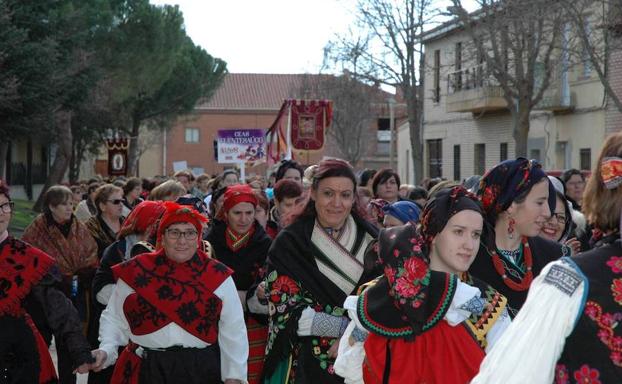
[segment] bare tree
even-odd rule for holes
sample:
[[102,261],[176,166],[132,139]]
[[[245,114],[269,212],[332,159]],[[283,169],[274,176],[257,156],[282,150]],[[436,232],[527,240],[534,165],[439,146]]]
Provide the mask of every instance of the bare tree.
[[[558,3],[547,0],[477,0],[480,9],[470,14],[464,7],[462,0],[452,0],[453,6],[449,8],[450,13],[457,18],[457,22],[467,31],[472,42],[474,54],[484,66],[484,76],[489,75],[496,80],[513,119],[513,135],[515,142],[515,151],[517,156],[527,156],[527,142],[530,125],[530,113],[542,100],[552,81],[558,80],[551,75],[567,71],[568,59],[564,47],[568,35],[564,29],[564,11]],[[457,73],[458,78],[453,80],[454,84],[459,83],[461,73]]]
[[333,116],[331,126],[327,133],[330,138],[334,139],[336,146],[340,152],[341,156],[355,166],[366,153],[369,136],[369,129],[375,115],[374,108],[374,101],[382,97],[383,92],[377,88],[361,82],[347,72],[340,76],[326,75],[305,75],[301,80],[300,97],[307,98],[320,98],[333,100]]
[[423,145],[422,141],[423,103],[423,87],[420,87],[424,74],[423,46],[420,37],[426,28],[432,24],[437,16],[433,0],[407,0],[399,2],[388,0],[357,0],[357,30],[344,36],[339,36],[327,45],[326,54],[328,61],[349,69],[358,78],[397,87],[403,93],[407,110],[414,167],[415,182],[419,182],[423,176]]
[[622,50],[622,0],[562,0],[563,6],[568,21],[572,24],[578,43],[576,54],[578,60],[595,71],[604,87],[607,94],[618,110],[622,112],[621,96],[615,91],[622,92],[612,87],[609,80],[609,65],[612,52]]

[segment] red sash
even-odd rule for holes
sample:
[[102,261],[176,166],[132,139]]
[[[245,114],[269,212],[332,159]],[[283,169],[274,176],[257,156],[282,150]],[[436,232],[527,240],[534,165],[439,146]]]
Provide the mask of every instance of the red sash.
[[200,250],[188,262],[178,263],[167,258],[163,249],[155,252],[142,254],[112,268],[115,278],[120,278],[136,291],[125,300],[123,308],[132,332],[137,335],[143,335],[155,332],[171,322],[175,323],[191,334],[208,343],[213,344],[217,342],[218,332],[218,322],[222,305],[221,301],[213,292],[234,272],[223,264],[209,257]]

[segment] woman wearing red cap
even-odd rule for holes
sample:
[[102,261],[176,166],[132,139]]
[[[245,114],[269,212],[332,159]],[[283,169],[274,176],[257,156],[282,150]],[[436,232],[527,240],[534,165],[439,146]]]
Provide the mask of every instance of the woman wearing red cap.
[[302,214],[290,225],[282,230],[276,238],[268,253],[268,270],[266,291],[269,297],[270,322],[269,335],[264,371],[265,383],[287,383],[293,381],[307,383],[342,383],[343,379],[336,375],[333,367],[339,340],[349,320],[342,306],[347,296],[354,293],[362,285],[380,274],[373,245],[378,230],[364,220],[356,198],[356,179],[351,166],[343,160],[331,159],[320,162],[314,176],[310,194],[311,198]]
[[117,281],[115,288],[100,321],[100,349],[94,351],[97,360],[93,367],[97,371],[116,362],[118,347],[128,344],[117,362],[111,383],[221,383],[246,383],[248,345],[242,309],[232,277],[233,270],[211,258],[199,248],[201,232],[206,219],[194,209],[171,202],[165,202],[165,212],[158,227],[156,252],[142,254],[112,268]]
[[267,315],[268,311],[267,302],[261,305],[260,300],[265,298],[261,288],[258,297],[251,288],[256,280],[263,278],[263,267],[271,241],[260,224],[254,220],[255,212],[258,201],[254,191],[247,185],[235,185],[228,187],[224,195],[223,206],[219,215],[222,221],[217,221],[210,230],[206,238],[213,247],[213,253],[215,258],[233,270],[233,278],[246,314],[246,322],[250,346],[248,368],[248,377],[249,383],[257,383],[261,377],[267,332]]
[[[108,303],[114,289],[115,283],[112,267],[139,254],[155,251],[154,245],[146,241],[155,236],[158,221],[164,212],[164,207],[161,201],[144,201],[136,205],[125,220],[118,234],[118,240],[105,249],[99,266],[95,274],[92,287],[93,295],[92,315],[89,324],[87,334],[92,346],[96,348],[99,344],[98,338],[100,319],[101,314]],[[110,367],[100,372],[89,374],[88,383],[109,383],[114,367]]]

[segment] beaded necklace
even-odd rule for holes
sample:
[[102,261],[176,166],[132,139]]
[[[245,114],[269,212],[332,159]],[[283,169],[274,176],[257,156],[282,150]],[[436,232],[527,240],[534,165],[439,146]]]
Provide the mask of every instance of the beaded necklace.
[[533,264],[533,259],[531,250],[526,237],[523,237],[521,241],[523,246],[524,254],[525,274],[522,279],[518,283],[508,277],[505,267],[501,258],[495,249],[491,253],[493,265],[496,271],[501,277],[505,285],[515,291],[523,291],[528,290],[533,279],[533,274],[532,270]]

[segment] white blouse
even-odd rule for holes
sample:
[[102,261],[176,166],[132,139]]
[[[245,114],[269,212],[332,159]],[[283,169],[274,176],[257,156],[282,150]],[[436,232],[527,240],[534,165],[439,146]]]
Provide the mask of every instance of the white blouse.
[[[211,345],[191,334],[178,325],[172,322],[152,333],[145,335],[133,335],[123,311],[123,304],[126,298],[135,291],[121,279],[119,279],[108,304],[101,316],[99,333],[100,349],[107,353],[107,359],[103,368],[113,365],[118,357],[117,348],[128,344],[128,340],[147,348],[166,348],[174,346],[180,346],[188,348],[204,348]],[[223,381],[227,379],[238,379],[247,384],[247,362],[249,346],[243,312],[238,293],[232,278],[228,277],[213,293],[223,301],[218,326],[218,343],[220,348],[221,366],[221,377]]]

